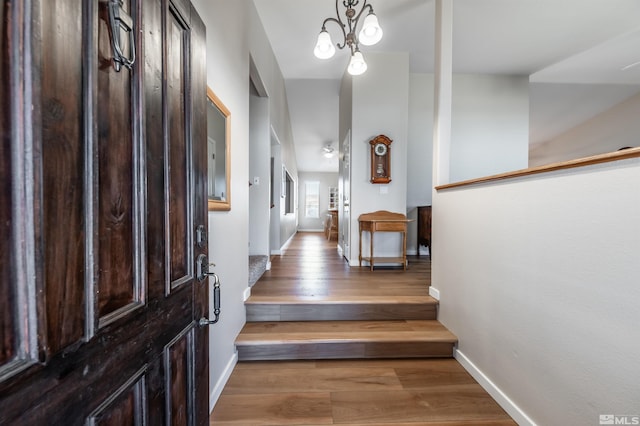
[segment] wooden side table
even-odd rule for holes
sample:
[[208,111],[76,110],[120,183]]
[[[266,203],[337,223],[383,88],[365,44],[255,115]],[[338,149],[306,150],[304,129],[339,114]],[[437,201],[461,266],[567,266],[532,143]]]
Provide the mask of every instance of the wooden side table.
[[[406,215],[387,211],[378,211],[376,212],[359,215],[359,265],[362,266],[362,260],[369,261],[371,272],[375,263],[401,263],[406,271],[407,266],[406,253],[407,223],[413,220],[407,219]],[[374,257],[374,236],[375,232],[398,232],[402,233],[402,257]],[[367,230],[370,234],[370,249],[368,258],[362,256],[362,232]]]

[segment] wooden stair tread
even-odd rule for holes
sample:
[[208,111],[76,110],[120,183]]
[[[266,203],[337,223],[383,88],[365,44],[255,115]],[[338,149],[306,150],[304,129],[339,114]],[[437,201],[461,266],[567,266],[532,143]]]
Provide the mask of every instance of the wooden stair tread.
[[285,343],[292,344],[349,342],[433,342],[456,343],[458,338],[436,320],[386,321],[319,321],[297,322],[265,322],[247,323],[236,340],[236,346]]
[[277,296],[255,296],[251,295],[244,305],[263,304],[278,304],[282,305],[295,304],[390,304],[424,304],[428,305],[437,304],[437,300],[430,296],[395,296],[391,297],[387,296],[348,296],[338,296],[334,295],[320,296],[297,296],[293,295]]

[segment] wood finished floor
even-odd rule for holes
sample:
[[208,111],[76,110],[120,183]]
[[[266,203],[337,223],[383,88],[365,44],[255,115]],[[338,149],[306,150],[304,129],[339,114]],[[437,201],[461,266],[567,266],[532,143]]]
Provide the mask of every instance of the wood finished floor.
[[[456,360],[438,359],[329,360],[292,361],[262,361],[238,362],[211,415],[211,424],[223,426],[306,425],[396,426],[411,425],[449,426],[458,425],[512,425],[516,424],[461,366]],[[253,286],[251,300],[295,303],[322,300],[332,303],[348,300],[372,300],[374,304],[381,299],[395,298],[400,300],[429,301],[430,262],[428,257],[409,256],[409,269],[377,269],[372,272],[367,268],[349,267],[337,253],[335,242],[327,242],[320,233],[298,233],[283,255],[272,258],[272,268]]]
[[431,266],[428,256],[409,256],[409,268],[404,272],[401,267],[392,267],[387,269],[377,268],[372,272],[366,267],[350,267],[344,259],[337,251],[335,241],[329,242],[324,238],[322,233],[298,233],[281,256],[272,256],[272,266],[251,289],[251,300],[256,301],[319,301],[336,302],[356,299],[360,301],[398,300],[419,303],[425,300],[432,300],[428,293],[431,277]]

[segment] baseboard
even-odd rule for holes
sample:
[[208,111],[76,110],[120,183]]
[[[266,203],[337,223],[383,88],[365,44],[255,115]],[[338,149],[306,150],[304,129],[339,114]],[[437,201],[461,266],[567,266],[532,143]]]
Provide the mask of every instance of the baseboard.
[[243,295],[243,301],[247,301],[251,294],[251,287],[248,287],[244,290]]
[[271,250],[270,254],[273,255],[281,255],[282,253],[282,251],[280,250]]
[[429,295],[435,299],[438,300],[440,300],[440,293],[438,289],[433,287],[434,286],[429,286]]
[[238,361],[238,354],[236,350],[231,358],[227,364],[221,376],[211,391],[210,395],[209,408],[210,406],[209,412],[212,412],[226,384]]
[[270,260],[269,260],[266,265],[266,270],[271,270],[271,265],[272,265]]
[[320,229],[313,228],[311,229],[298,229],[297,232],[308,232],[319,233],[323,233],[324,231],[324,230],[320,228]]
[[407,249],[406,252],[407,255],[417,255],[418,253],[416,249]]
[[520,426],[527,425],[536,426],[532,419],[528,417],[520,407],[519,407],[495,384],[468,358],[458,349],[454,349],[454,357],[471,375],[492,397]]
[[296,236],[297,231],[293,233],[281,247],[281,251],[286,251],[286,250],[295,236]]

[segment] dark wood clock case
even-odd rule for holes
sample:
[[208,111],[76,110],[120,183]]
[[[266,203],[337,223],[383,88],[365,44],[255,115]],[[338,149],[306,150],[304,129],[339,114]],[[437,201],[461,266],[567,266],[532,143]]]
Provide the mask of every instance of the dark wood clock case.
[[391,146],[392,140],[384,135],[379,135],[369,141],[370,147],[371,166],[370,171],[371,175],[370,182],[374,184],[386,184],[391,182],[391,177],[390,166],[391,162],[390,158],[391,154]]

